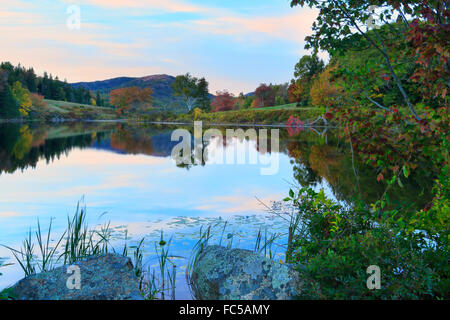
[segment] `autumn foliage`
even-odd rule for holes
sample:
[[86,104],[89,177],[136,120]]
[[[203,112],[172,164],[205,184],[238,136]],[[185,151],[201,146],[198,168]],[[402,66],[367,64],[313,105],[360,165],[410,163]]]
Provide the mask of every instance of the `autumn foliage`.
[[312,105],[317,106],[324,106],[329,107],[333,106],[344,93],[333,81],[333,73],[336,69],[336,66],[329,66],[315,79],[313,83],[310,91],[311,101]]
[[31,92],[30,97],[32,104],[33,107],[40,108],[42,109],[46,107],[47,105],[47,104],[44,100],[44,96],[40,95],[36,93],[32,93]]
[[212,103],[212,110],[213,112],[226,111],[233,110],[235,106],[235,99],[233,95],[226,91],[218,91],[217,94]]
[[299,83],[293,82],[295,83],[291,83],[288,89],[288,101],[291,103],[300,102],[302,99],[303,91],[304,91],[302,87]]
[[152,99],[153,92],[150,87],[145,88],[133,87],[123,88],[112,90],[110,93],[110,103],[116,107],[118,114],[133,113],[140,113],[145,111],[152,107],[153,97]]
[[256,89],[255,94],[255,98],[254,102],[251,106],[257,108],[262,107],[266,107],[275,105],[275,95],[273,91],[272,87],[265,84],[262,84]]
[[449,45],[450,37],[450,25],[442,21],[444,16],[448,19],[450,12],[449,10],[444,10],[435,15],[429,7],[425,6],[421,11],[421,16],[425,18],[423,22],[417,18],[412,21],[407,37],[408,43],[410,47],[409,55],[413,58],[417,56],[416,62],[418,66],[411,78],[413,82],[419,82],[422,84],[419,88],[422,94],[429,98],[441,98],[443,102],[447,96],[448,86],[448,80],[450,76],[448,65],[450,57],[450,49]]
[[32,104],[32,103],[29,90],[23,87],[21,83],[17,81],[13,84],[12,89],[12,93],[14,97],[17,101],[19,105],[19,111],[22,116],[27,116],[31,108]]

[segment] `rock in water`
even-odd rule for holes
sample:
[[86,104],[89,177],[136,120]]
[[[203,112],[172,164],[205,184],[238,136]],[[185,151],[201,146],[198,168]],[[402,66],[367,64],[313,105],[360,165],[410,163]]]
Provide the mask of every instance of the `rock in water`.
[[286,300],[295,299],[301,289],[300,274],[289,265],[278,263],[252,251],[240,249],[230,249],[220,246],[208,246],[200,254],[198,258],[198,262],[194,267],[192,274],[193,290],[197,299],[208,300]]
[[[113,254],[104,255],[89,257],[70,266],[66,265],[47,272],[45,272],[30,276],[21,280],[12,287],[15,296],[20,300],[143,300],[139,292],[139,278],[134,274],[132,262],[129,258]],[[78,274],[73,270],[79,270],[79,290],[77,287],[77,281],[74,277]]]

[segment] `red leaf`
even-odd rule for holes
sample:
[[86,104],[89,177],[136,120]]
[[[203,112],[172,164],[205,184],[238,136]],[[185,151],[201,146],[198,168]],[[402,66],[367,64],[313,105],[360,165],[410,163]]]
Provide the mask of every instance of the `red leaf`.
[[330,112],[326,112],[328,113],[325,113],[324,117],[325,115],[325,119],[326,117],[329,121],[330,120],[334,117],[333,116]]
[[378,182],[384,179],[384,177],[382,173],[381,173],[377,176],[377,180]]

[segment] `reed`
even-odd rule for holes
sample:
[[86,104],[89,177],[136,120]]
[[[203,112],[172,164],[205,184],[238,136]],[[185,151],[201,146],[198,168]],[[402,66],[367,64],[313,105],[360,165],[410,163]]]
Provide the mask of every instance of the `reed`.
[[3,245],[2,246],[10,250],[16,260],[22,269],[26,277],[27,277],[36,273],[36,269],[34,249],[34,244],[32,240],[32,233],[30,229],[27,236],[22,243],[22,247],[19,250]]
[[193,271],[198,264],[199,259],[200,255],[206,247],[208,243],[212,236],[211,233],[211,226],[208,226],[207,230],[203,232],[203,227],[200,228],[200,235],[199,239],[193,247],[191,257],[190,257],[186,268],[185,277],[191,296],[195,299],[201,296],[199,292],[198,288],[193,280]]
[[[62,265],[70,265],[87,257],[92,256],[106,254],[111,251],[115,253],[114,247],[110,243],[112,232],[109,222],[101,226],[98,230],[90,229],[86,221],[87,214],[86,207],[81,207],[78,202],[74,216],[67,218],[67,228],[56,242],[52,243],[52,219],[50,222],[48,229],[44,235],[39,219],[36,227],[35,236],[35,242],[33,239],[33,231],[29,231],[20,249],[15,249],[5,245],[1,245],[10,250],[15,259],[23,271],[26,277],[34,274],[38,271],[43,272],[52,270],[56,264],[61,261]],[[143,238],[134,249],[133,256],[134,273],[139,277],[141,294],[147,299],[151,300],[156,299],[157,295],[162,293],[164,299],[165,280],[168,276],[170,286],[174,288],[176,276],[176,265],[172,269],[172,273],[167,269],[167,264],[170,259],[168,246],[156,252],[158,257],[159,265],[162,281],[162,288],[158,287],[157,274],[149,269],[144,271],[143,259],[144,255],[143,248],[145,238]],[[125,237],[125,243],[122,252],[123,256],[128,256],[129,251],[128,240],[128,234],[126,230]],[[62,246],[62,253],[57,257],[57,251]],[[160,244],[164,242],[162,234]],[[172,289],[172,295],[174,298],[174,289]]]
[[50,222],[48,230],[46,240],[42,236],[41,229],[39,219],[38,220],[38,228],[35,234],[39,250],[40,248],[40,256],[41,258],[39,266],[41,272],[50,271],[53,267],[54,257],[60,244],[63,239],[65,232],[63,234],[55,245],[52,248],[50,243],[51,239],[52,223],[53,219],[50,219]]
[[[175,290],[176,274],[177,267],[170,259],[176,257],[169,255],[170,250],[171,238],[168,243],[165,241],[163,232],[161,232],[160,242],[155,243],[155,252],[158,262],[158,272],[150,267],[145,268],[144,260],[144,244],[145,238],[141,239],[136,246],[128,246],[127,241],[124,245],[123,255],[128,255],[128,248],[134,249],[133,258],[134,272],[139,279],[139,289],[145,300],[155,300],[157,299],[166,300],[166,293],[170,293],[171,299],[175,300]],[[127,232],[126,230],[125,238],[127,239]],[[169,268],[171,264],[173,268]]]
[[263,237],[262,229],[260,228],[257,234],[256,240],[255,243],[254,252],[263,253],[264,253],[264,256],[268,256],[271,259],[273,259],[274,255],[272,252],[272,246],[277,238],[278,238],[278,234],[273,234],[269,235],[266,227],[264,231],[264,235]]

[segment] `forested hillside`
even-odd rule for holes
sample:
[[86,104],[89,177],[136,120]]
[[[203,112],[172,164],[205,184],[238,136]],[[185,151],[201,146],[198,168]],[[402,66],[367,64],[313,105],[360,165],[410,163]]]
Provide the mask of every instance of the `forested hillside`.
[[111,91],[118,88],[137,87],[142,88],[151,87],[153,91],[153,105],[156,107],[164,108],[172,110],[182,107],[182,99],[173,95],[173,91],[171,86],[175,80],[175,77],[168,75],[162,74],[160,75],[152,75],[139,78],[127,77],[122,77],[104,80],[103,81],[85,82],[73,83],[72,86],[77,89],[82,88],[92,91],[99,91],[102,96],[108,96]]

